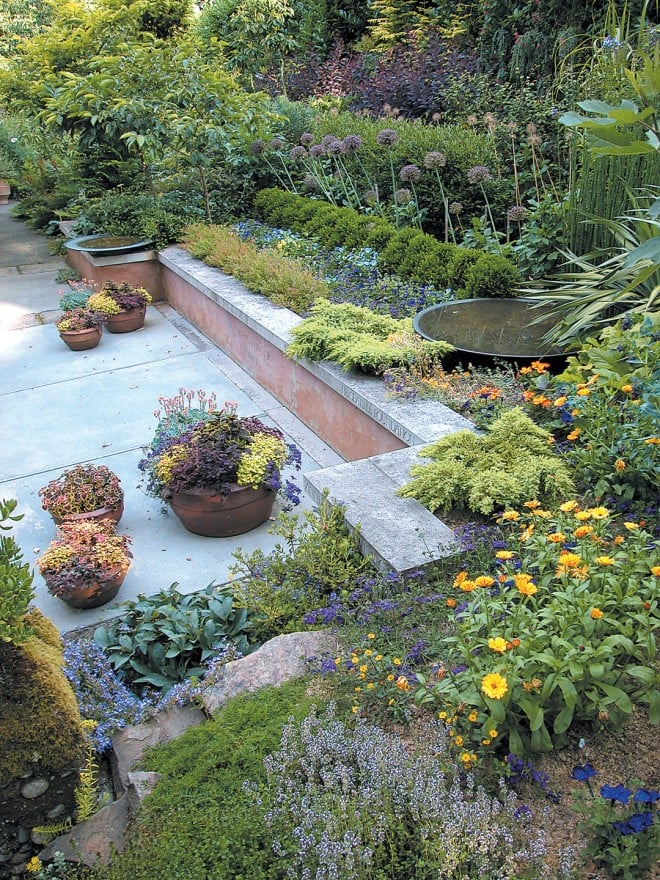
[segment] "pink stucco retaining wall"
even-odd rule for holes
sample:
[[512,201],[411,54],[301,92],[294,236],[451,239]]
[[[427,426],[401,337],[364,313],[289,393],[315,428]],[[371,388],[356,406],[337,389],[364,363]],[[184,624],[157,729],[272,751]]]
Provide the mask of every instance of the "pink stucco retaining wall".
[[339,394],[299,363],[285,356],[282,351],[249,326],[166,266],[162,266],[162,282],[164,294],[169,304],[217,344],[235,361],[281,402],[292,411],[326,443],[346,459],[351,461],[404,448],[408,445]]
[[135,286],[141,286],[150,292],[155,302],[165,299],[161,277],[161,265],[158,261],[155,252],[150,252],[151,256],[137,260],[134,256],[92,259],[83,252],[67,249],[67,263],[83,277],[101,286],[110,280],[120,283],[129,283]]

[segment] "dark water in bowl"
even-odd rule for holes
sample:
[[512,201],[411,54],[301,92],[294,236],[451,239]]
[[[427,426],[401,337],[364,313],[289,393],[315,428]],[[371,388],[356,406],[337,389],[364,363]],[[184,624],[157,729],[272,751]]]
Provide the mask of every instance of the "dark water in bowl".
[[539,307],[530,300],[482,298],[471,300],[464,300],[432,306],[419,313],[414,319],[415,330],[425,338],[431,340],[444,340],[452,344],[460,352],[490,357],[534,359],[540,357],[561,357],[563,350],[544,341],[543,337],[555,324],[557,320],[548,316],[548,307]]

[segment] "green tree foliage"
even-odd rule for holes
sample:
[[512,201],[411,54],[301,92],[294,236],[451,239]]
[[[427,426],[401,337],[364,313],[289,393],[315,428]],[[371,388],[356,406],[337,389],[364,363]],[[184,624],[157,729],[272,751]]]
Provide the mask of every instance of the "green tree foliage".
[[[17,645],[23,644],[32,634],[32,630],[25,620],[29,605],[34,595],[33,576],[27,563],[22,563],[22,552],[12,536],[0,533],[0,641]],[[18,503],[14,500],[2,500],[0,504],[0,529],[3,533],[11,530],[13,523],[22,519],[22,515],[13,515]]]

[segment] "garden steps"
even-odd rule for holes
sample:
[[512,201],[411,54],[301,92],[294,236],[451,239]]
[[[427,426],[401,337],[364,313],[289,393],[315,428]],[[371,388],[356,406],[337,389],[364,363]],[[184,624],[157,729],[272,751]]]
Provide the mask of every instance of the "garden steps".
[[172,246],[159,253],[164,290],[168,303],[217,345],[346,461],[308,473],[304,478],[305,491],[317,505],[327,488],[330,500],[345,507],[346,524],[352,529],[359,527],[361,551],[372,556],[378,569],[403,573],[423,567],[457,551],[454,532],[416,501],[397,497],[396,489],[408,481],[410,468],[423,446],[460,429],[476,430],[474,424],[438,401],[392,398],[380,378],[342,370],[340,366],[329,361],[313,362],[288,358],[284,353],[292,337],[292,330],[302,319],[289,310],[272,304],[267,298],[251,292],[240,281],[194,257],[182,247]]

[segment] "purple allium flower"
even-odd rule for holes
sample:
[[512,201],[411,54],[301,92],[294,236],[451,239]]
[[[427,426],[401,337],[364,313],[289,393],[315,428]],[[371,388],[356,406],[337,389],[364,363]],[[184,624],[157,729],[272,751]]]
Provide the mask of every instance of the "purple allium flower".
[[615,786],[603,785],[600,790],[600,795],[606,799],[619,802],[623,804],[627,804],[632,792],[631,790],[622,785]]
[[314,143],[314,135],[308,132],[303,132],[301,135],[299,140],[301,145],[309,147]]
[[342,151],[345,153],[353,153],[360,149],[363,143],[363,139],[359,136],[354,134],[349,134],[342,140]]
[[392,146],[398,141],[398,134],[395,130],[386,128],[381,130],[377,133],[376,140],[377,144],[381,146]]
[[266,145],[264,141],[260,139],[256,139],[250,146],[250,151],[252,155],[259,155],[265,151]]
[[453,215],[459,215],[464,210],[462,203],[454,201],[449,204],[448,209],[449,213]]
[[405,188],[399,188],[394,194],[395,203],[401,206],[410,204],[413,198],[413,194],[409,189]]
[[285,138],[277,136],[270,140],[269,145],[270,149],[277,151],[281,150],[285,147],[286,143]]
[[301,160],[307,157],[308,153],[304,146],[299,145],[292,148],[289,154],[291,159],[295,161]]
[[310,147],[309,152],[310,157],[317,159],[325,155],[326,153],[324,146],[320,144],[315,144]]
[[446,165],[446,157],[442,152],[430,151],[424,158],[424,166],[428,169],[437,169]]
[[507,212],[507,217],[509,221],[521,222],[525,220],[528,215],[528,211],[524,206],[520,205],[516,205],[509,208]]
[[333,139],[326,144],[326,149],[328,153],[333,154],[338,154],[343,152],[343,141],[338,138],[333,137]]
[[363,199],[366,204],[372,206],[378,204],[379,201],[378,194],[375,190],[367,190],[363,195]]
[[467,176],[468,182],[472,184],[476,184],[493,179],[491,173],[487,166],[482,165],[478,165],[468,169]]
[[339,140],[334,134],[326,134],[321,140],[321,145],[325,151],[329,149],[330,145]]
[[400,180],[413,183],[419,180],[421,173],[419,167],[413,164],[409,164],[402,167],[399,173]]

